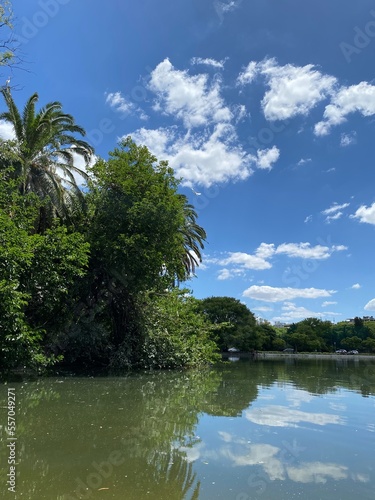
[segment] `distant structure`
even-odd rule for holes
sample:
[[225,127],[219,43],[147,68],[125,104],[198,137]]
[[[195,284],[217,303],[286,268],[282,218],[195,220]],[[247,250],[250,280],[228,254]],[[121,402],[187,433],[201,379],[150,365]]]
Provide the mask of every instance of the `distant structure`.
[[[364,316],[361,318],[363,322],[371,322],[375,321],[375,318],[372,316]],[[355,320],[355,318],[352,318],[345,320],[347,323],[354,324]]]
[[289,324],[278,321],[276,322],[275,322],[273,326],[277,328],[284,328],[290,326]]

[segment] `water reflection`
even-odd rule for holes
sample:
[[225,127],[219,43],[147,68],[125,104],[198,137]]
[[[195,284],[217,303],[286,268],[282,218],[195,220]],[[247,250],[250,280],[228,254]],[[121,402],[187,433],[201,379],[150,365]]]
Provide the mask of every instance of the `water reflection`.
[[[289,361],[240,362],[224,364],[207,371],[144,373],[122,378],[63,378],[11,384],[16,388],[17,402],[18,471],[16,497],[39,500],[101,498],[139,500],[150,498],[158,500],[208,500],[215,498],[242,500],[261,498],[289,498],[294,495],[293,485],[335,485],[330,498],[344,500],[350,485],[355,485],[355,496],[364,499],[375,483],[373,466],[375,455],[368,442],[375,432],[373,420],[375,385],[374,364],[346,362],[305,362]],[[6,436],[4,426],[0,427],[0,463],[6,463]],[[279,480],[290,486],[284,497],[277,493]],[[2,386],[0,397],[6,401],[6,386]],[[0,480],[4,485],[6,471],[2,467]],[[6,420],[3,408],[0,425]],[[253,487],[261,481],[263,488]]]
[[246,418],[250,421],[257,424],[278,427],[297,427],[297,424],[301,422],[310,423],[321,426],[329,424],[344,425],[345,422],[343,418],[338,415],[333,414],[305,412],[286,407],[273,405],[275,406],[266,406],[259,409],[252,409],[245,412]]

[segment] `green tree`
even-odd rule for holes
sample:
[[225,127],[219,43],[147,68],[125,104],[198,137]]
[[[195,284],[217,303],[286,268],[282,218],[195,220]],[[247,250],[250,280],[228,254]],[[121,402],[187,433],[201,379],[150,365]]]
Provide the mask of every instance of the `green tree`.
[[145,293],[151,290],[155,293],[162,293],[173,286],[176,280],[183,281],[189,277],[191,266],[186,266],[186,253],[199,247],[199,238],[204,235],[196,228],[196,215],[191,207],[187,206],[186,198],[177,193],[179,183],[166,162],[158,162],[146,147],[137,145],[128,137],[109,156],[108,161],[100,160],[91,168],[92,175],[87,196],[88,212],[87,237],[91,248],[89,271],[86,280],[86,290],[81,291],[84,298],[84,321],[99,329],[97,338],[100,346],[103,341],[103,331],[108,333],[107,343],[112,353],[121,350],[124,363],[130,366],[138,363],[145,335],[143,320]]
[[371,353],[375,353],[375,338],[369,338],[363,341],[362,342],[360,348],[362,351]]
[[2,171],[0,182],[0,365],[3,370],[15,368],[21,365],[35,367],[47,365],[55,359],[46,349],[46,328],[51,332],[53,327],[63,323],[67,316],[66,298],[74,281],[83,275],[87,259],[88,248],[81,235],[68,234],[66,228],[56,227],[49,230],[43,235],[33,234],[32,228],[38,215],[41,202],[33,193],[22,195],[18,192],[16,180],[10,180],[7,171]]
[[13,127],[15,135],[13,146],[14,158],[12,162],[15,177],[19,180],[19,189],[22,195],[33,191],[41,200],[48,200],[48,204],[41,205],[38,229],[40,233],[51,224],[51,217],[57,215],[65,219],[76,204],[77,198],[83,202],[83,195],[73,174],[77,174],[87,180],[87,174],[74,163],[75,156],[82,157],[87,165],[93,155],[93,148],[86,142],[77,138],[76,133],[84,137],[85,133],[82,127],[78,126],[71,115],[62,112],[62,105],[58,102],[51,102],[37,112],[35,106],[38,100],[38,94],[34,93],[28,100],[21,114],[12,97],[10,88],[6,87],[1,90],[8,110],[0,114],[0,119],[10,123]]
[[212,338],[220,327],[213,325],[208,320],[199,310],[199,301],[186,292],[187,290],[174,289],[163,294],[157,295],[147,302],[147,313],[145,314],[146,336],[143,348],[142,365],[148,368],[177,368],[187,366],[200,366],[219,359],[216,353],[216,345]]
[[356,336],[350,336],[352,337],[347,337],[341,341],[341,346],[346,349],[349,350],[356,350],[360,349],[362,344],[362,340],[360,337]]
[[280,346],[285,345],[285,342],[277,337],[277,333],[271,324],[267,322],[263,322],[258,325],[258,330],[262,340],[262,349],[268,351],[276,350],[280,350]]
[[222,327],[218,333],[217,343],[220,350],[225,351],[231,347],[235,347],[241,350],[248,351],[254,349],[260,349],[262,344],[262,339],[259,331],[257,328],[255,318],[249,309],[237,299],[229,297],[210,297],[200,301],[200,308],[213,324],[222,324]]

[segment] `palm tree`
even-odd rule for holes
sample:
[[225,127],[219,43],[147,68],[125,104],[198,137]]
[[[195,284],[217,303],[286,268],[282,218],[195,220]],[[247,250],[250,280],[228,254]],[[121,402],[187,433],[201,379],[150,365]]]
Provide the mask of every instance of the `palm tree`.
[[66,218],[73,208],[77,206],[77,199],[83,201],[83,194],[76,181],[74,173],[87,180],[87,174],[74,164],[75,154],[83,158],[86,164],[88,164],[94,152],[92,147],[86,142],[76,138],[74,134],[85,135],[84,129],[76,124],[72,115],[63,113],[61,102],[50,102],[36,113],[35,106],[38,100],[38,94],[34,93],[28,100],[21,115],[15,104],[9,87],[0,89],[7,107],[7,111],[0,114],[0,119],[13,125],[15,137],[15,152],[17,159],[15,166],[15,176],[20,179],[19,189],[22,194],[33,192],[42,200],[48,203],[50,215]]
[[182,258],[184,267],[187,276],[195,272],[196,267],[202,262],[201,249],[204,249],[204,242],[207,236],[205,230],[197,224],[196,219],[198,217],[193,205],[189,204],[185,195],[178,195],[182,198],[183,206],[184,221],[178,232],[182,233],[183,241],[184,253]]

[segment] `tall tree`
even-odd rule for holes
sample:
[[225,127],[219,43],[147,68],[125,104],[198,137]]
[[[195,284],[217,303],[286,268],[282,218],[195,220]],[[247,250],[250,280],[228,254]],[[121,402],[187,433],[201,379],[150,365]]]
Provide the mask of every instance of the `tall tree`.
[[254,315],[248,308],[237,299],[230,297],[210,297],[200,301],[200,309],[214,325],[222,324],[217,336],[217,345],[223,351],[225,351],[232,346],[245,351],[261,348],[262,341],[260,333],[257,327]]
[[150,290],[160,293],[173,286],[176,279],[182,281],[189,277],[192,264],[187,263],[187,252],[191,249],[199,250],[198,239],[206,235],[196,224],[196,214],[185,198],[177,194],[178,184],[171,169],[165,161],[158,162],[146,147],[137,145],[128,137],[109,156],[108,161],[100,160],[92,167],[93,176],[89,184],[90,189],[87,195],[90,219],[88,238],[91,244],[90,279],[88,295],[92,304],[103,303],[100,321],[111,331],[111,341],[117,351],[121,344],[128,353],[125,357],[134,360],[141,343],[141,321],[143,314],[143,292]]
[[197,224],[197,214],[193,206],[188,203],[187,199],[184,195],[180,195],[183,202],[183,209],[184,217],[183,222],[179,230],[183,238],[184,252],[182,256],[183,264],[187,275],[194,273],[196,268],[202,260],[201,251],[204,247],[204,242],[207,236],[205,230]]
[[87,165],[93,154],[93,148],[86,142],[77,138],[76,134],[84,136],[85,130],[76,124],[72,116],[63,112],[61,102],[51,102],[37,112],[35,108],[39,96],[35,92],[28,100],[22,113],[18,109],[12,97],[10,88],[6,87],[1,90],[8,110],[0,114],[0,119],[4,120],[13,125],[15,140],[13,144],[13,150],[16,156],[16,160],[13,164],[15,175],[20,180],[19,187],[21,194],[33,192],[46,203],[41,209],[39,224],[41,230],[46,229],[47,210],[50,215],[66,218],[76,204],[77,198],[83,201],[83,196],[75,177],[75,173],[87,180],[87,173],[76,166],[74,161],[77,156],[82,157]]

